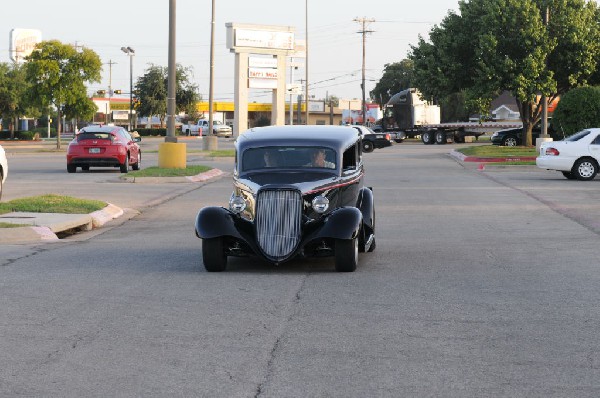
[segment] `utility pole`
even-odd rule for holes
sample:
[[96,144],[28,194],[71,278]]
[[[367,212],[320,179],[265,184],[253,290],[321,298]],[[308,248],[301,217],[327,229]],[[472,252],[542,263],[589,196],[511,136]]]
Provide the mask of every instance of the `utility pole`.
[[[117,64],[117,63],[112,61],[111,59],[107,64],[109,65],[109,83],[108,87],[109,101],[109,105],[110,107],[111,98],[113,94],[112,85],[112,65]],[[110,123],[111,121],[108,112],[106,116],[105,114],[105,120],[106,124]],[[111,110],[112,109],[107,110],[110,112]]]
[[362,108],[361,106],[362,114],[362,119],[363,125],[365,125],[366,115],[366,91],[365,82],[366,60],[366,34],[374,31],[366,29],[368,23],[375,22],[375,19],[368,19],[364,17],[362,18],[355,18],[354,21],[360,23],[362,28],[361,30],[356,33],[362,33],[362,81],[361,85],[362,93]]
[[306,116],[306,125],[310,124],[309,123],[309,92],[308,85],[309,85],[308,81],[309,59],[309,51],[308,28],[308,0],[305,0],[305,53],[306,51],[305,58],[305,98],[306,108],[305,112]]

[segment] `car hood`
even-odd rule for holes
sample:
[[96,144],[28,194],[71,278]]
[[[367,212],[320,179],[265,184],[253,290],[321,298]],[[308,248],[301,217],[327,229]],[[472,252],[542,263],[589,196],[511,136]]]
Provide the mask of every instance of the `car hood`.
[[329,186],[335,185],[340,179],[334,173],[325,171],[321,172],[307,172],[303,170],[302,172],[279,172],[275,171],[247,173],[242,176],[238,179],[239,183],[245,186],[252,192],[257,192],[261,187],[276,186],[291,186],[299,190],[304,194],[312,191],[325,189]]

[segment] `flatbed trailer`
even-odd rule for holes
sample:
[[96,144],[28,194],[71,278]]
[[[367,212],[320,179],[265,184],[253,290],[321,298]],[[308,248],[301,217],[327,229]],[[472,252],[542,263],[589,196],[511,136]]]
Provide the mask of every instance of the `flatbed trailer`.
[[523,127],[521,123],[501,122],[486,122],[482,123],[476,122],[465,122],[463,123],[442,123],[438,124],[422,125],[415,128],[396,131],[396,135],[399,139],[412,138],[419,136],[424,145],[454,143],[464,143],[467,136],[473,136],[477,138],[482,135],[504,129],[517,128]]
[[405,139],[419,136],[424,144],[445,144],[449,142],[465,143],[465,137],[470,136],[478,137],[484,134],[506,129],[522,127],[522,123],[513,121],[505,122],[464,122],[440,123],[440,107],[422,99],[417,89],[411,88],[402,91],[391,97],[384,107],[384,113],[377,130],[390,133],[395,136],[396,142],[401,142]]

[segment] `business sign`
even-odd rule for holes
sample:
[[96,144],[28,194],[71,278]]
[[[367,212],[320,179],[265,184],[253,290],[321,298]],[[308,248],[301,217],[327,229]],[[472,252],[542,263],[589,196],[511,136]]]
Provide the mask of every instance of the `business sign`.
[[251,68],[274,68],[276,69],[278,65],[277,60],[277,58],[269,57],[271,58],[263,57],[254,57],[250,56],[248,60],[248,66]]
[[263,48],[285,50],[294,50],[294,32],[262,30],[240,29],[239,28],[235,30],[235,41],[234,45],[237,47],[242,47]]
[[248,80],[248,88],[275,89],[277,88],[278,71],[277,66],[277,58],[255,57],[249,57]]
[[36,44],[40,43],[42,40],[42,34],[40,30],[30,29],[12,29],[10,32],[10,47],[9,51],[11,60],[15,62],[19,62],[24,60],[24,58],[30,55],[34,49]]

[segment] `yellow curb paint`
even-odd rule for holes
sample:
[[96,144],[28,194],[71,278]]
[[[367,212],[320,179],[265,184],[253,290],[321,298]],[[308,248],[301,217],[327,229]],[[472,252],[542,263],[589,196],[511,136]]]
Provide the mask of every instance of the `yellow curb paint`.
[[163,168],[177,168],[186,169],[186,143],[178,143],[166,142],[164,143],[160,143],[158,152],[159,156],[158,163],[158,167]]

